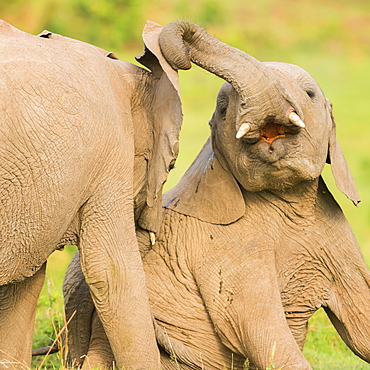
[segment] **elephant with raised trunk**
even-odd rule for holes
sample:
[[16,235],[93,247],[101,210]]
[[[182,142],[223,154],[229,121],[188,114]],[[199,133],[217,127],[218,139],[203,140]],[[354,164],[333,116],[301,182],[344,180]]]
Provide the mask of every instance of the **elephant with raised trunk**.
[[178,153],[178,137],[182,120],[177,74],[164,59],[158,45],[159,25],[148,23],[144,36],[146,51],[138,59],[148,70],[120,60],[112,54],[91,45],[47,32],[34,36],[21,31],[1,20],[0,25],[0,188],[1,200],[0,253],[0,367],[28,368],[30,363],[34,320],[37,299],[44,280],[45,264],[49,255],[64,244],[78,244],[81,257],[81,266],[119,368],[132,369],[159,369],[160,361],[148,299],[145,276],[135,232],[138,224],[153,241],[161,221],[162,187]]
[[[320,176],[326,162],[330,163],[338,188],[356,204],[360,201],[355,185],[337,141],[331,105],[313,78],[298,66],[282,63],[262,63],[243,52],[220,42],[195,25],[185,22],[176,22],[165,27],[160,36],[160,45],[164,55],[174,69],[189,68],[191,61],[227,80],[218,94],[216,108],[210,122],[211,137],[177,186],[164,195],[162,225],[155,244],[143,257],[152,311],[156,321],[156,334],[161,353],[162,366],[166,369],[242,369],[247,358],[251,368],[267,369],[272,352],[274,367],[295,370],[312,368],[301,352],[305,341],[308,319],[322,306],[340,335],[355,354],[370,363],[370,275],[350,227],[338,205]],[[79,262],[77,254],[69,267],[64,285],[67,318],[76,310],[69,335],[78,345],[70,347],[72,358],[78,360],[86,354],[85,368],[101,365],[109,367],[114,359],[79,269]],[[144,250],[149,241],[139,237]],[[86,302],[81,308],[80,300]]]

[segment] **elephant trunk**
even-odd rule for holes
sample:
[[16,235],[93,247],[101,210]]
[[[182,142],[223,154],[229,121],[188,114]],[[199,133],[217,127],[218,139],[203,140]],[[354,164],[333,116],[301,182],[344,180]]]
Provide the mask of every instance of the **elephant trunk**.
[[[175,69],[190,69],[192,62],[227,81],[233,86],[241,98],[239,117],[237,124],[237,130],[244,121],[261,125],[261,113],[275,116],[289,122],[288,114],[293,110],[301,113],[298,106],[281,85],[275,72],[256,59],[244,52],[220,41],[211,36],[204,30],[195,24],[185,21],[175,21],[163,28],[159,38],[160,46],[163,54],[171,66]],[[248,113],[248,119],[245,118]]]

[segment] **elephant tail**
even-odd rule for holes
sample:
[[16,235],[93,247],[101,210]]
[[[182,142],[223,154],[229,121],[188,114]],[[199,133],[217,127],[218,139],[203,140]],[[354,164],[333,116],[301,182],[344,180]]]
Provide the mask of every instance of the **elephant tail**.
[[32,351],[32,356],[43,356],[59,352],[59,348],[58,345],[55,344],[55,345],[45,347],[34,349]]

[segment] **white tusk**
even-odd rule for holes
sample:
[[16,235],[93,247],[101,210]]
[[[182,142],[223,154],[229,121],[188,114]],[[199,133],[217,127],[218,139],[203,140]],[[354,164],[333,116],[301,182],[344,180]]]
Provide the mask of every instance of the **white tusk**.
[[152,246],[155,245],[156,241],[155,233],[153,232],[149,232],[150,237],[150,241]]
[[300,118],[295,112],[291,112],[288,117],[291,123],[299,127],[304,128],[305,126],[304,122],[300,119]]
[[240,127],[236,135],[236,138],[239,139],[245,135],[245,134],[249,132],[251,128],[249,123],[243,123]]

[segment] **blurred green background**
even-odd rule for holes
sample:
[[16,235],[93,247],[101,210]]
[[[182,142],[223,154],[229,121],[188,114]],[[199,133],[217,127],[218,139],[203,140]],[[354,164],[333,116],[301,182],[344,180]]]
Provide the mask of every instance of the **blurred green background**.
[[[369,149],[370,125],[368,121],[370,114],[370,0],[364,0],[244,0],[199,0],[195,1],[173,0],[0,0],[0,18],[27,32],[36,34],[45,29],[97,45],[113,52],[122,59],[135,63],[134,57],[142,51],[141,33],[147,18],[162,25],[178,19],[189,20],[207,29],[209,33],[221,40],[245,51],[262,61],[272,60],[294,63],[306,69],[317,81],[333,104],[337,127],[337,135],[362,197],[362,203],[357,208],[336,190],[328,166],[324,173],[325,180],[343,209],[352,226],[367,263],[370,267],[370,153]],[[180,73],[181,92],[183,101],[184,121],[180,144],[180,154],[175,168],[170,175],[166,189],[175,185],[200,149],[209,134],[208,121],[214,109],[217,92],[224,81],[194,66],[192,70]],[[304,353],[316,369],[364,369],[370,366],[359,360],[346,349],[322,313],[317,313],[310,322],[310,331]],[[48,276],[40,303],[34,346],[46,345],[55,335],[52,325],[62,326],[60,291],[63,273],[75,249],[69,247],[66,253],[55,252],[50,259]]]

